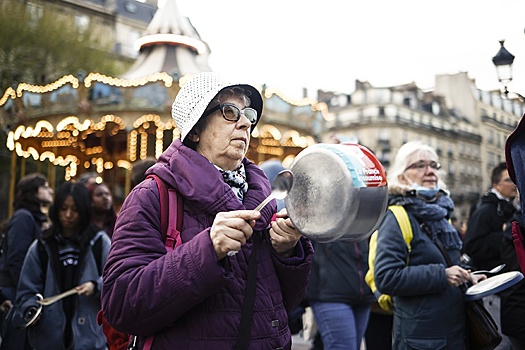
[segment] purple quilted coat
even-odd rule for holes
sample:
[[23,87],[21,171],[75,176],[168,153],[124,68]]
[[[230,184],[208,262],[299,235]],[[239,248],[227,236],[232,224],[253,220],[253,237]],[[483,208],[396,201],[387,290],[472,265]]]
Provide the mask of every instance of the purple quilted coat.
[[[249,188],[242,204],[216,169],[206,158],[175,140],[150,170],[179,191],[184,199],[184,209],[182,233],[183,244],[175,250],[167,253],[160,233],[160,207],[158,191],[154,180],[147,179],[136,187],[125,200],[118,218],[108,259],[103,274],[102,307],[105,317],[117,330],[145,337],[154,334],[153,349],[233,349],[237,339],[245,292],[247,264],[252,248],[252,239],[234,256],[217,261],[209,234],[216,213],[233,210],[252,209],[270,193],[270,186],[262,170],[248,160],[244,160]],[[263,209],[254,229],[254,234],[263,236],[258,252],[257,287],[249,349],[291,349],[291,335],[287,323],[287,315],[303,298],[311,267],[313,251],[310,241],[303,237],[299,241],[291,258],[282,258],[272,249],[267,228],[276,206],[270,205]]]

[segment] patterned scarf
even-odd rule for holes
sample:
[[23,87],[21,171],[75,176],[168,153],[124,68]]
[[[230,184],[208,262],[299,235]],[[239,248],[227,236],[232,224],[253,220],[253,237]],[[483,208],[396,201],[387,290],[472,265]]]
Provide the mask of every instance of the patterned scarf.
[[246,175],[244,165],[241,163],[236,169],[232,171],[228,170],[224,170],[216,165],[214,165],[221,173],[226,184],[228,184],[239,199],[242,203],[244,198],[244,194],[248,191],[248,184],[246,180]]
[[434,202],[427,202],[415,197],[397,197],[393,204],[398,204],[404,206],[406,210],[416,218],[419,223],[425,223],[428,227],[430,231],[432,240],[435,244],[437,238],[442,243],[445,249],[461,249],[462,245],[461,239],[458,233],[450,223],[448,219],[451,215],[454,209],[453,201],[446,194],[438,197]]

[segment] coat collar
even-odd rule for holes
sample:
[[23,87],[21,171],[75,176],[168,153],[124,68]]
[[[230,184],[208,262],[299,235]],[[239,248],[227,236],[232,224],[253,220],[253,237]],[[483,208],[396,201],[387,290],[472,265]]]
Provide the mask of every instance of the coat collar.
[[[263,171],[251,161],[245,158],[243,162],[246,172],[249,188],[244,198],[244,203],[240,202],[228,184],[224,182],[221,173],[204,156],[183,145],[180,140],[175,140],[159,158],[157,163],[146,172],[146,174],[154,173],[179,192],[188,204],[198,206],[205,214],[214,215],[222,211],[253,209],[271,193],[270,184]],[[265,207],[261,212],[262,219],[257,222],[256,229],[260,229],[262,225],[266,227],[275,211],[275,202],[274,204]]]

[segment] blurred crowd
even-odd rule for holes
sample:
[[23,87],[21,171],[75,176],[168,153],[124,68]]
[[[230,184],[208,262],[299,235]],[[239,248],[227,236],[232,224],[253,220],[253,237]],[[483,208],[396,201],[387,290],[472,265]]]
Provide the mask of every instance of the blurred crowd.
[[[480,190],[480,199],[473,204],[469,217],[459,220],[435,149],[421,142],[407,142],[400,148],[386,173],[388,178],[388,205],[370,239],[321,241],[301,235],[288,215],[284,200],[276,200],[259,210],[253,209],[271,193],[271,183],[285,167],[277,158],[257,165],[245,158],[251,133],[262,113],[262,98],[251,85],[229,83],[213,73],[202,73],[186,84],[177,96],[171,113],[182,134],[159,158],[136,161],[131,172],[132,190],[121,208],[114,203],[111,186],[97,173],[86,173],[53,189],[42,174],[27,174],[17,184],[12,216],[2,225],[0,268],[0,349],[213,349],[293,349],[292,335],[310,349],[380,350],[395,349],[473,349],[466,324],[464,290],[498,274],[520,270],[512,233],[513,222],[522,225],[522,213],[513,171],[505,162],[497,165],[490,175],[491,188]],[[496,349],[511,350],[525,349],[525,281],[520,281],[481,298],[500,331],[503,339]],[[329,136],[326,144],[341,144],[337,135]]]

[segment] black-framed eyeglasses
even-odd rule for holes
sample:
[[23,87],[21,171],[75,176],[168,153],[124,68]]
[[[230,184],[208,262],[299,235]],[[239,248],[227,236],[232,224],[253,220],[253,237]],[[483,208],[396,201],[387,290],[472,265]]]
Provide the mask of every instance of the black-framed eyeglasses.
[[405,171],[411,169],[415,169],[419,171],[423,171],[428,167],[429,167],[434,170],[440,170],[441,168],[441,164],[435,161],[427,162],[421,160],[421,161],[416,162],[406,167]]
[[222,103],[208,110],[203,116],[204,117],[209,115],[218,110],[221,110],[223,118],[229,121],[235,122],[239,121],[241,114],[242,114],[249,120],[252,125],[256,124],[258,116],[257,117],[257,112],[255,109],[248,107],[242,110],[233,104],[227,103]]

